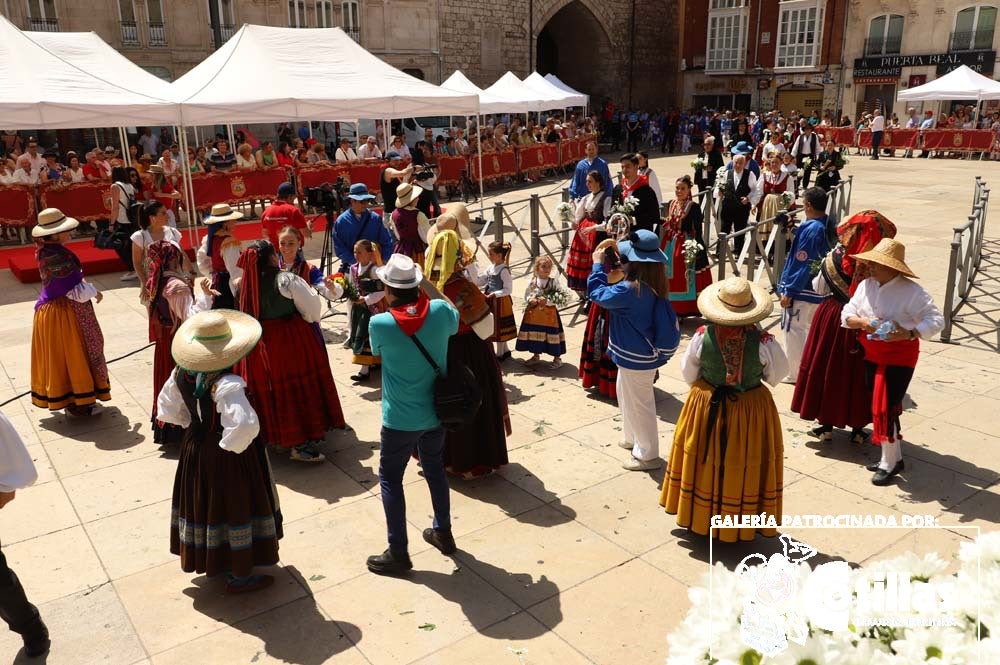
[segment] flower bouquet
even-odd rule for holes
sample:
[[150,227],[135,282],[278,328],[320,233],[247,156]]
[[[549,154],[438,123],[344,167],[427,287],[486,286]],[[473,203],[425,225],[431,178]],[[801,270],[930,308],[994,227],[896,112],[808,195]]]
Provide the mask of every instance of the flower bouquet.
[[565,224],[568,224],[572,222],[574,217],[574,210],[572,205],[567,202],[561,202],[555,207],[555,212],[559,220]]
[[813,160],[809,157],[805,157],[802,161],[803,168],[807,169],[811,167],[812,161]]
[[733,189],[729,182],[729,178],[724,176],[721,180],[717,180],[715,185],[715,189],[720,197],[724,197],[728,194],[732,193]]
[[780,195],[780,202],[781,210],[789,210],[795,200],[794,194],[786,191]]
[[690,162],[690,166],[696,170],[700,170],[705,168],[706,164],[705,160],[700,158],[696,158]]
[[700,251],[704,249],[703,246],[694,239],[686,239],[683,244],[683,251],[686,265],[690,267],[694,264]]
[[981,535],[975,542],[963,542],[957,555],[958,571],[945,574],[951,563],[933,552],[920,557],[912,552],[855,569],[841,561],[814,566],[808,560],[816,551],[784,536],[785,554],[750,555],[731,572],[719,561],[711,571],[711,592],[707,575],[702,585],[689,589],[690,608],[684,621],[668,638],[670,652],[666,665],[913,665],[919,663],[942,665],[968,665],[1000,662],[1000,640],[993,636],[1000,626],[1000,604],[994,602],[1000,586],[1000,531]]
[[545,305],[550,305],[559,308],[569,304],[570,298],[570,293],[558,287],[544,290],[542,289],[533,289],[528,295],[525,305],[526,309],[532,307],[535,300],[543,297],[546,301]]
[[347,301],[352,303],[361,297],[358,290],[351,280],[346,277],[343,273],[339,272],[331,275],[332,280],[343,289],[343,294],[341,300]]

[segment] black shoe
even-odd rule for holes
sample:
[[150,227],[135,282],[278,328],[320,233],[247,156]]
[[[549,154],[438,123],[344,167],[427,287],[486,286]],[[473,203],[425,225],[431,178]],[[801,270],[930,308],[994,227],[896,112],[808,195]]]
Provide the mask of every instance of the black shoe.
[[[870,464],[865,467],[867,471],[875,472],[879,470],[879,461],[874,463]],[[905,463],[901,460],[897,466],[899,471],[905,470]]]
[[360,372],[354,375],[350,376],[351,380],[358,383],[363,383],[368,381],[371,377],[371,373],[370,371],[364,374],[360,373]]
[[39,618],[40,629],[37,629],[23,636],[24,650],[26,656],[30,658],[36,658],[48,653],[51,645],[47,628]]
[[512,355],[513,354],[509,351],[508,351],[504,353],[496,356],[497,361],[500,362],[511,359]]
[[859,445],[863,444],[869,440],[869,436],[867,432],[862,428],[853,428],[850,435],[849,439],[851,443]]
[[876,470],[871,480],[872,484],[878,486],[885,486],[889,484],[892,478],[904,469],[904,462],[901,460],[888,472],[880,468]]
[[413,566],[408,554],[394,554],[391,550],[387,549],[383,554],[370,556],[367,560],[367,567],[370,572],[382,575],[401,575],[412,569]]
[[441,552],[442,554],[447,555],[453,554],[457,549],[455,541],[450,530],[446,531],[429,528],[423,530],[423,539]]

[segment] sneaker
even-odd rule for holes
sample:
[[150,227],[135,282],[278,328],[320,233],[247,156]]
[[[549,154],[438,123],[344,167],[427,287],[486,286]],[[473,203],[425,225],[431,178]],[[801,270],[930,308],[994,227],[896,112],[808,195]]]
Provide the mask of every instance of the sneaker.
[[23,636],[24,651],[27,658],[36,658],[44,655],[49,651],[51,644],[47,628],[40,618],[37,620],[38,626]]
[[291,449],[290,457],[293,461],[297,461],[311,463],[315,463],[322,462],[326,459],[324,454],[317,450],[315,446],[312,442],[307,442],[295,447]]
[[446,531],[431,528],[423,529],[423,539],[441,552],[442,554],[447,555],[453,554],[457,549],[456,543],[450,530]]
[[394,554],[389,548],[380,555],[369,556],[367,560],[367,567],[370,572],[381,575],[401,575],[412,569],[412,563],[407,553],[398,554]]
[[132,271],[127,271],[120,277],[120,281],[124,282],[131,281],[139,279],[138,278],[136,273]]
[[639,460],[633,456],[621,466],[625,469],[631,471],[643,471],[659,469],[663,465],[663,461],[659,458],[655,458],[651,460]]
[[237,578],[230,575],[226,588],[227,594],[235,594],[248,593],[266,588],[272,585],[274,581],[273,577],[269,575],[252,575],[246,578]]

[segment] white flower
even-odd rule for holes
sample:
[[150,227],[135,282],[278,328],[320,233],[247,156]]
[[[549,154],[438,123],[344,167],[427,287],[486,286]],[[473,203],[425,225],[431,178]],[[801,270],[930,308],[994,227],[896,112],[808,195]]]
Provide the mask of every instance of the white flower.
[[931,627],[918,629],[904,629],[903,638],[892,641],[892,650],[907,663],[921,663],[926,662],[936,665],[971,665],[964,657],[967,638],[965,634],[952,628]]
[[935,551],[920,557],[912,552],[908,552],[903,555],[892,559],[875,562],[865,568],[869,571],[876,571],[909,572],[912,580],[927,581],[945,571],[950,563],[942,559]]
[[572,206],[567,202],[561,202],[556,206],[555,211],[560,220],[564,222],[569,222],[572,220],[574,211]]
[[639,200],[635,197],[630,195],[624,199],[623,204],[633,210],[639,205]]
[[804,168],[807,168],[811,165],[812,161],[810,157],[807,157],[803,158],[802,163]]

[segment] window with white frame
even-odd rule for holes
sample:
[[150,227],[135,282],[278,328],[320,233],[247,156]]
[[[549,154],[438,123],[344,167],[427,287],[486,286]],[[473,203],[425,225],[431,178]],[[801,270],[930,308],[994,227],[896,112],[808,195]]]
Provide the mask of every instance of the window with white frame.
[[[230,38],[235,32],[236,28],[236,23],[233,0],[209,0],[209,6],[214,4],[216,8],[222,41],[224,42]],[[211,11],[209,11],[210,25],[214,31],[214,26],[211,26]],[[215,46],[217,47],[221,46],[221,42]]]
[[322,28],[326,28],[335,27],[334,19],[333,6],[332,0],[317,0],[316,5],[316,26]]
[[289,27],[296,28],[303,28],[307,27],[307,23],[305,7],[305,0],[288,0]]
[[356,41],[360,41],[360,28],[359,3],[353,0],[342,2],[341,6],[342,14],[342,26],[344,31]]
[[780,5],[776,62],[776,68],[811,68],[819,65],[820,46],[822,42],[822,25],[825,4],[823,0],[783,0]]
[[901,43],[903,31],[904,19],[902,15],[887,15],[874,17],[870,24],[868,38],[866,42],[865,55],[887,55],[900,53]]
[[711,0],[708,22],[708,30],[706,64],[706,71],[722,72],[739,70],[744,68],[748,23],[747,0]]
[[150,46],[165,46],[167,42],[165,21],[162,0],[147,0],[147,10],[149,42]]
[[976,6],[962,10],[956,14],[955,30],[952,35],[951,46],[952,50],[986,50],[992,48],[997,14],[997,8],[992,6]]
[[41,31],[51,31],[58,30],[57,16],[55,0],[28,0],[27,4],[28,8],[28,22],[30,30]]

